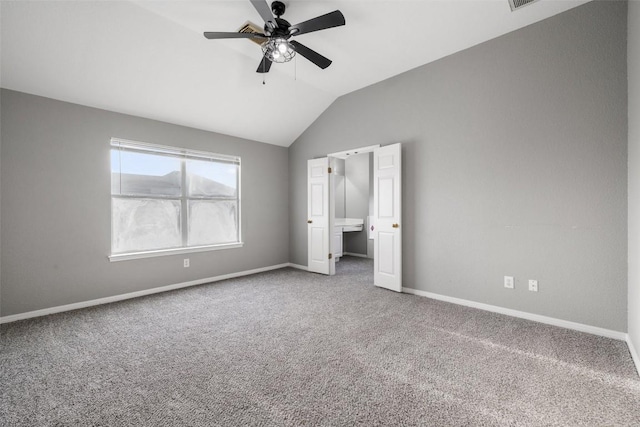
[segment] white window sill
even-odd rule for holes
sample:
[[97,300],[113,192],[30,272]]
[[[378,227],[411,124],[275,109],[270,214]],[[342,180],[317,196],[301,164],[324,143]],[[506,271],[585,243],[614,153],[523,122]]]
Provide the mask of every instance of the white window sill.
[[244,243],[242,242],[238,242],[236,243],[207,246],[202,246],[183,248],[160,250],[140,252],[119,254],[111,255],[108,257],[110,262],[124,261],[129,260],[146,258],[150,258],[169,255],[174,255],[201,252],[238,248],[243,247]]

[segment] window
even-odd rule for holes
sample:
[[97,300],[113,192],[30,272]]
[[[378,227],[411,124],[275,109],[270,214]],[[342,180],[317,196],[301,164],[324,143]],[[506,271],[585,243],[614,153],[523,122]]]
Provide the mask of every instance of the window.
[[240,235],[240,158],[121,140],[113,138],[111,142],[111,178],[112,260],[133,258],[180,252],[216,249],[241,246]]

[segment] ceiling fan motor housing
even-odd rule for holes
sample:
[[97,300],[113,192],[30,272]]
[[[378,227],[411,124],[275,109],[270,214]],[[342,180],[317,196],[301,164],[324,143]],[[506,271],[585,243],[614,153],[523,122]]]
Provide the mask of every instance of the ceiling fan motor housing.
[[[279,37],[282,38],[289,39],[291,36],[289,29],[292,26],[289,22],[281,18],[275,18],[276,24],[277,22],[278,27],[270,30],[271,36]],[[265,31],[267,30],[267,26],[265,26]]]

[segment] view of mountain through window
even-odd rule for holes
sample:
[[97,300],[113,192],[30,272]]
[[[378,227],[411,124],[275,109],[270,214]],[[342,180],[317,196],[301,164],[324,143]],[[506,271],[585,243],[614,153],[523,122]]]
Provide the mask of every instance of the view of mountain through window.
[[147,145],[113,139],[111,153],[112,235],[112,254],[119,254],[231,244],[240,242],[239,223],[239,158],[167,147]]

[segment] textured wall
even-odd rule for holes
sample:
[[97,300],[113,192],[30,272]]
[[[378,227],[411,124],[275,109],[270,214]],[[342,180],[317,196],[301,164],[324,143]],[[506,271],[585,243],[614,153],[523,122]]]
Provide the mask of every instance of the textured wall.
[[[2,124],[1,182],[2,186],[2,289],[1,312],[2,316],[115,295],[288,262],[288,151],[284,148],[81,106],[6,90],[1,91]],[[242,156],[242,216],[243,248],[109,263],[107,257],[110,252],[110,137],[121,138]],[[188,257],[192,267],[184,269],[181,260]]]
[[346,214],[346,209],[345,205],[346,201],[345,194],[345,161],[342,159],[335,159],[334,185],[335,191],[334,190],[335,208],[335,218],[344,218]]
[[629,224],[629,263],[628,306],[628,334],[636,350],[640,353],[640,2],[629,2],[628,19],[628,114],[629,120],[628,124],[629,162],[628,180]]
[[[372,154],[368,153],[349,157],[345,160],[346,204],[346,217],[362,219],[366,222],[367,217],[369,214],[369,200],[370,196],[369,181],[369,158]],[[367,233],[365,229],[361,232],[348,232],[344,234],[345,252],[367,255]]]
[[[339,98],[290,148],[290,244],[291,262],[307,264],[305,160],[334,152],[375,144],[403,143],[403,276],[406,287],[626,332],[627,322],[627,163],[626,2],[593,2]],[[501,286],[504,274],[516,277],[516,288],[508,291]],[[538,279],[540,291],[534,294],[526,289],[527,279]]]

